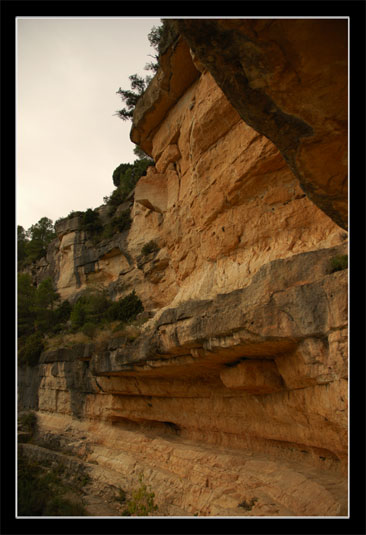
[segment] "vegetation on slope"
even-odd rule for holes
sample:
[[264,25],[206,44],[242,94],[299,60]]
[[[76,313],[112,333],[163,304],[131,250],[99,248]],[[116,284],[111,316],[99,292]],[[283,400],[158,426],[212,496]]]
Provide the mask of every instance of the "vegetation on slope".
[[47,252],[47,247],[56,236],[53,225],[52,220],[46,217],[42,217],[36,224],[31,226],[27,231],[21,226],[17,226],[17,241],[18,263],[19,270],[21,269],[45,256]]
[[128,502],[126,508],[122,513],[122,516],[148,516],[152,513],[158,510],[158,506],[156,505],[154,500],[155,496],[155,493],[151,491],[150,487],[148,487],[144,481],[143,472],[139,476],[139,480],[140,486],[134,491],[133,491],[131,499]]
[[[18,356],[20,364],[36,365],[48,339],[62,332],[66,334],[80,332],[89,337],[94,335],[97,329],[113,322],[127,323],[133,321],[143,309],[142,303],[134,291],[119,301],[113,302],[104,291],[91,290],[85,293],[72,305],[67,301],[62,302],[50,278],[45,279],[36,288],[30,274],[23,272],[35,262],[46,255],[48,246],[56,236],[51,219],[44,217],[27,231],[18,225]],[[85,232],[94,243],[113,237],[117,233],[129,230],[132,221],[129,207],[115,216],[116,209],[127,197],[152,161],[149,157],[138,158],[133,164],[122,164],[116,168],[113,174],[113,182],[117,187],[110,197],[103,199],[110,206],[109,219],[103,223],[97,209],[88,209],[84,212],[71,212],[68,217],[80,216],[79,230]],[[135,150],[139,156],[144,153]]]
[[113,182],[116,188],[109,196],[104,197],[104,202],[110,207],[109,214],[112,216],[115,212],[118,206],[126,200],[130,193],[134,188],[141,177],[145,175],[148,167],[155,164],[151,158],[144,154],[142,150],[137,148],[138,150],[135,149],[135,153],[139,155],[139,158],[134,161],[133,164],[125,163],[120,164],[114,171],[112,176]]
[[136,319],[137,315],[144,310],[142,302],[134,291],[117,301],[112,301],[107,295],[105,291],[91,290],[86,292],[72,305],[66,300],[61,303],[59,294],[55,291],[51,279],[44,279],[37,288],[33,285],[31,275],[24,273],[18,273],[18,360],[20,364],[33,366],[38,364],[40,356],[45,347],[46,339],[59,333],[63,334],[81,332],[88,336],[93,336],[97,328],[116,321],[126,324]]
[[62,218],[56,221],[56,224],[63,219],[71,218],[76,216],[80,217],[79,230],[86,232],[88,236],[95,244],[102,240],[111,238],[117,233],[124,232],[130,228],[132,221],[130,215],[130,209],[128,207],[116,216],[115,214],[119,206],[126,201],[129,195],[135,187],[139,179],[146,174],[147,167],[154,165],[153,160],[144,153],[139,147],[135,147],[134,153],[139,157],[132,163],[122,163],[113,171],[112,178],[115,188],[110,195],[103,198],[104,202],[109,208],[107,221],[101,219],[98,209],[94,209],[88,208],[85,212],[81,211],[71,211],[66,218]]
[[[62,462],[51,468],[47,468],[43,465],[29,459],[20,450],[18,457],[18,516],[87,516],[88,512],[81,502],[81,494],[85,492],[85,487],[91,480],[87,473],[71,474],[69,469]],[[158,507],[155,503],[155,494],[144,481],[143,474],[139,475],[139,485],[132,493],[131,498],[127,500],[126,492],[120,488],[119,495],[116,499],[123,507],[121,516],[149,516],[157,512]]]
[[[63,470],[62,466],[55,469],[46,469],[37,463],[29,461],[21,452],[18,456],[18,516],[85,516],[87,513],[84,507],[79,503],[72,501],[64,496],[70,489],[70,484],[65,485],[60,476]],[[80,484],[76,481],[71,484],[74,491],[80,491]]]

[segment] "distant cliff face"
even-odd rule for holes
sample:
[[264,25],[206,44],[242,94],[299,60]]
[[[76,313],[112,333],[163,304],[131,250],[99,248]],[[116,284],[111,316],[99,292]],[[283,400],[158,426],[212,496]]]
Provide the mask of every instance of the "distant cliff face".
[[[308,199],[277,149],[270,141],[245,124],[207,71],[201,74],[195,69],[186,44],[179,40],[170,61],[179,74],[185,68],[195,80],[186,89],[184,79],[180,90],[178,80],[174,87],[160,88],[164,80],[158,75],[138,105],[132,133],[132,139],[141,139],[142,148],[150,151],[156,166],[148,168],[147,175],[139,180],[130,205],[133,223],[129,232],[93,245],[79,229],[78,217],[59,223],[56,228],[58,235],[50,260],[59,293],[67,299],[90,284],[98,283],[128,290],[134,286],[142,297],[146,308],[157,308],[193,298],[204,299],[248,285],[259,268],[268,262],[307,251],[334,246],[344,241],[347,234]],[[141,256],[141,248],[151,239],[159,243],[159,253],[145,258]]]
[[[96,244],[89,242],[77,218],[65,219],[56,228],[58,237],[33,271],[38,278],[52,275],[62,298],[74,299],[82,289],[98,284],[108,289],[113,299],[135,290],[153,317],[142,326],[139,336],[46,351],[33,375],[27,370],[18,376],[25,393],[19,403],[38,408],[42,433],[59,434],[68,421],[71,435],[76,430],[71,418],[77,418],[89,443],[89,454],[83,456],[127,475],[131,461],[149,468],[151,481],[159,482],[161,503],[168,501],[181,511],[206,514],[240,514],[240,489],[245,479],[246,499],[256,498],[251,508],[260,515],[273,514],[271,499],[281,504],[274,514],[344,514],[345,503],[309,475],[290,475],[282,492],[275,476],[269,494],[247,490],[265,485],[264,480],[253,486],[243,465],[228,479],[214,471],[222,460],[214,449],[205,461],[205,481],[199,481],[194,462],[201,463],[198,447],[223,448],[236,467],[233,449],[287,459],[343,474],[347,461],[347,270],[332,272],[329,266],[332,257],[347,253],[347,233],[304,193],[296,177],[274,143],[245,123],[210,73],[191,53],[186,40],[178,36],[161,58],[161,68],[136,107],[131,136],[156,162],[138,182],[132,198],[118,210],[131,208],[132,228]],[[292,486],[303,477],[309,488],[294,497]],[[152,239],[158,244],[158,249],[144,255],[141,248]],[[289,101],[296,102],[291,76],[288,85]],[[183,463],[184,452],[189,456],[192,470]],[[150,446],[141,458],[143,441]],[[103,219],[106,207],[98,208]],[[184,486],[177,481],[184,476]]]

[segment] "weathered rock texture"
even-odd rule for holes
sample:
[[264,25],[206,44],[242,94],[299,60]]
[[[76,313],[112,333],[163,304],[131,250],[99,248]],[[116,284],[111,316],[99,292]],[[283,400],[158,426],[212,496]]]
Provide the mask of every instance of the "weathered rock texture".
[[[43,352],[39,367],[20,373],[20,407],[38,409],[40,438],[72,444],[70,452],[117,474],[126,488],[132,488],[142,470],[154,488],[161,511],[170,515],[347,515],[347,281],[348,270],[330,273],[330,259],[347,251],[347,233],[339,226],[342,209],[335,218],[317,199],[327,198],[333,210],[341,197],[337,178],[334,195],[310,177],[319,176],[320,158],[314,160],[314,168],[307,167],[310,156],[324,149],[324,170],[334,173],[326,163],[331,153],[344,185],[343,133],[331,123],[337,116],[343,129],[342,97],[322,127],[306,96],[309,81],[296,66],[301,57],[309,77],[313,68],[314,87],[334,90],[334,70],[321,71],[315,63],[307,63],[311,46],[305,24],[296,33],[283,22],[285,44],[257,45],[255,34],[245,41],[242,31],[276,31],[276,24],[241,21],[240,32],[232,21],[214,23],[227,40],[218,64],[225,73],[227,53],[243,43],[245,58],[269,57],[263,67],[266,88],[278,97],[271,120],[285,118],[277,146],[242,120],[242,111],[233,107],[208,70],[192,59],[186,40],[175,34],[161,61],[162,66],[136,108],[131,136],[156,162],[138,182],[130,203],[132,222],[131,230],[94,245],[80,229],[76,218],[63,221],[57,226],[58,238],[49,249],[48,257],[35,268],[36,278],[52,275],[63,298],[74,299],[80,291],[96,284],[107,288],[114,299],[135,289],[151,317],[141,328],[141,335],[133,340],[124,338]],[[192,24],[200,28],[204,21],[180,21],[184,35],[195,35]],[[145,256],[141,252],[143,244],[155,239],[160,249]],[[344,87],[343,64],[340,59],[337,86]],[[261,81],[253,61],[253,80],[247,86]],[[280,80],[286,95],[287,108],[276,84]],[[101,471],[89,464],[97,481]],[[258,115],[264,114],[259,98]],[[329,27],[328,40],[335,31]],[[303,56],[294,53],[299,46]]]
[[253,20],[196,20],[182,19],[174,22],[187,41],[202,65],[206,67],[245,122],[270,139],[278,148],[309,198],[343,228],[347,228],[348,174],[347,152],[348,146],[347,126],[348,122],[348,23],[347,19]]

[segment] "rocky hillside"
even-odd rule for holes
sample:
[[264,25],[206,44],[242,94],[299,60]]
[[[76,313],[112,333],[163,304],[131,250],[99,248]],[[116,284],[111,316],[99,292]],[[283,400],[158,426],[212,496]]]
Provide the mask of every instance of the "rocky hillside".
[[[132,334],[66,343],[66,337],[44,351],[38,365],[19,367],[19,409],[36,411],[38,425],[33,440],[21,447],[31,458],[70,455],[85,466],[91,478],[90,490],[105,497],[118,484],[131,493],[141,471],[154,490],[161,515],[261,516],[335,516],[347,514],[347,431],[348,427],[347,296],[348,270],[335,268],[334,259],[347,255],[345,154],[342,148],[347,111],[343,21],[328,21],[324,32],[312,21],[214,21],[171,21],[171,37],[160,59],[159,71],[136,106],[130,138],[155,160],[127,200],[117,208],[117,214],[130,213],[131,227],[97,242],[81,228],[80,216],[66,218],[56,225],[57,238],[49,247],[47,256],[31,267],[36,282],[51,277],[61,297],[74,302],[87,288],[103,288],[114,301],[135,291],[145,308]],[[313,31],[328,45],[322,56],[314,50]],[[97,208],[104,225],[108,222],[107,205]],[[339,37],[335,46],[332,36],[337,30]],[[209,28],[212,38],[202,40]],[[313,75],[311,95],[306,93]]]

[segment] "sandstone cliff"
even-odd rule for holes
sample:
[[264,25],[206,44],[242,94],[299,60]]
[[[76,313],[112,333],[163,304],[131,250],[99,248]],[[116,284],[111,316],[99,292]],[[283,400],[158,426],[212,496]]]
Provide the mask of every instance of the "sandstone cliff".
[[[100,284],[115,300],[135,289],[147,311],[136,338],[121,337],[44,351],[38,367],[19,369],[19,407],[37,410],[39,445],[56,444],[85,461],[96,486],[117,481],[131,489],[142,469],[154,487],[162,515],[347,515],[347,369],[347,270],[331,272],[330,259],[347,251],[347,233],[340,225],[345,213],[338,189],[345,188],[344,153],[337,149],[342,137],[329,118],[318,127],[316,112],[309,144],[302,116],[287,129],[287,142],[258,132],[234,97],[229,100],[218,76],[226,71],[228,50],[234,56],[238,46],[248,62],[251,57],[246,47],[253,47],[253,80],[262,85],[255,59],[264,50],[266,54],[265,87],[280,99],[279,79],[287,95],[286,118],[302,109],[308,115],[306,84],[297,68],[295,48],[308,55],[306,27],[282,25],[243,21],[239,29],[231,22],[215,21],[216,31],[230,40],[228,49],[217,43],[211,60],[196,33],[203,21],[181,21],[178,26],[183,35],[173,32],[171,42],[162,55],[160,69],[136,107],[131,136],[156,162],[139,181],[131,198],[118,210],[131,209],[132,228],[96,244],[80,228],[78,217],[65,219],[56,226],[58,238],[50,245],[47,256],[32,268],[35,279],[52,276],[63,299],[73,300],[86,288]],[[334,92],[333,75],[303,61],[310,77],[311,68],[326,101],[326,94]],[[334,195],[326,187],[309,186],[309,176],[337,185]],[[325,153],[342,177],[332,182],[327,175],[334,173],[319,156]],[[345,120],[341,97],[333,105],[340,124]],[[154,239],[159,249],[143,256],[142,246]],[[246,110],[260,109],[243,89]],[[270,47],[260,32],[270,31],[274,41]],[[27,443],[23,448],[36,457],[40,452]],[[340,88],[347,82],[342,69],[337,80]],[[278,65],[278,74],[269,76],[268,66]],[[281,49],[271,33],[287,42]],[[291,66],[282,77],[281,61]],[[106,206],[99,207],[100,216],[106,218]],[[242,32],[255,32],[245,41]]]
[[344,19],[257,20],[253,19],[204,20],[194,21],[187,19],[172,22],[184,36],[202,64],[206,67],[245,122],[270,139],[278,148],[309,198],[343,228],[348,228],[348,108],[347,104],[348,88],[348,20]]

